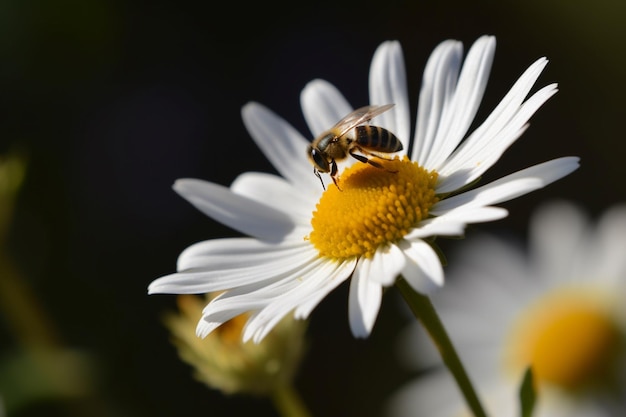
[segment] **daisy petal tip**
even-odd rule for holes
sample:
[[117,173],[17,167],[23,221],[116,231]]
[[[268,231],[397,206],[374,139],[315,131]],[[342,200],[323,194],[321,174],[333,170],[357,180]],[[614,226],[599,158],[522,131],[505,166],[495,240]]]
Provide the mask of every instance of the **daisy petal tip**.
[[571,157],[566,157],[562,158],[564,165],[564,169],[566,172],[565,176],[566,175],[576,170],[580,167],[580,157],[576,156],[569,156]]
[[254,101],[250,101],[242,106],[241,111],[241,116],[246,127],[251,131],[251,126],[256,126],[256,124],[259,120],[263,120],[269,112],[271,115],[271,111],[261,103]]
[[420,292],[425,295],[427,296],[431,296],[436,293],[443,288],[444,284],[443,282],[439,283],[431,282],[430,285],[423,287]]
[[353,336],[358,339],[362,339],[367,338],[368,334],[363,318],[360,314],[353,314],[355,315],[349,314],[349,324],[350,330]]
[[159,293],[157,286],[153,285],[155,283],[151,283],[148,287],[147,292],[148,295],[151,295]]
[[209,333],[205,327],[206,326],[202,326],[202,322],[200,322],[196,328],[196,336],[202,339],[204,339]]
[[293,315],[294,319],[299,320],[306,320],[311,312],[307,310],[297,309],[296,308]]
[[313,88],[319,88],[320,86],[324,86],[329,83],[328,82],[322,79],[316,78],[306,83],[305,88],[304,86],[303,91]]
[[181,178],[176,180],[172,186],[172,188],[175,192],[184,197],[185,195],[193,193],[192,189],[205,181],[197,179],[189,178]]
[[486,35],[486,34],[481,37],[486,40],[484,41],[495,45],[496,41],[496,37],[493,35]]
[[363,323],[360,324],[356,326],[351,326],[351,331],[354,337],[358,339],[367,339],[370,335],[370,331],[368,331]]
[[505,218],[509,216],[509,211],[502,207],[485,207],[481,210],[483,213],[484,221],[491,221],[500,220]]
[[416,291],[424,295],[429,296],[433,295],[444,287],[445,281],[444,277],[442,276],[435,280],[430,280],[426,285],[422,285],[419,289],[416,289]]
[[424,295],[429,296],[435,293],[444,287],[445,283],[445,275],[442,270],[437,273],[431,273],[425,280],[417,282],[406,280],[409,284],[415,291]]
[[391,52],[399,49],[400,45],[399,41],[395,40],[387,40],[380,44],[379,48],[379,51],[389,51]]
[[443,287],[445,283],[445,276],[443,273],[435,280],[433,280],[433,282],[435,289],[439,289]]
[[240,114],[243,120],[245,120],[249,118],[251,114],[255,112],[258,107],[258,103],[254,102],[251,101],[246,103],[241,107]]
[[[246,343],[252,339],[253,333],[249,331],[244,331],[244,333],[242,335],[242,342],[245,343]],[[256,343],[255,341],[254,343]]]
[[164,294],[168,293],[167,286],[163,283],[161,279],[156,279],[149,284],[147,290],[147,294],[149,295],[160,294]]
[[174,181],[174,182],[172,185],[172,189],[177,192],[183,187],[187,180],[187,179],[182,178]]
[[272,328],[265,328],[265,326],[260,328],[259,328],[249,332],[245,332],[243,338],[243,342],[245,343],[251,340],[254,344],[258,344],[262,342],[265,337],[269,332]]
[[259,109],[263,107],[263,105],[255,101],[249,101],[243,105],[241,109],[242,116],[243,115],[248,114],[251,112],[257,111]]
[[495,49],[496,43],[496,37],[493,35],[483,35],[477,39],[474,43],[474,45],[482,47],[488,50],[492,51]]
[[210,333],[218,327],[221,323],[209,322],[204,318],[206,317],[202,317],[199,321],[196,327],[196,334],[199,338],[203,339],[207,337]]

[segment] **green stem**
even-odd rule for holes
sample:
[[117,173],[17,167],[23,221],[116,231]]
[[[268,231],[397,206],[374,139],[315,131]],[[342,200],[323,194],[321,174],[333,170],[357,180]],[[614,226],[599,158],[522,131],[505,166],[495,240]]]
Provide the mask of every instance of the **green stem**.
[[397,280],[396,284],[402,295],[416,317],[426,329],[437,348],[441,356],[444,363],[452,374],[468,405],[475,417],[486,417],[486,414],[456,351],[432,303],[428,297],[417,292],[401,277]]
[[298,393],[292,385],[283,385],[276,388],[272,394],[272,399],[276,408],[278,411],[280,416],[285,417],[312,417]]

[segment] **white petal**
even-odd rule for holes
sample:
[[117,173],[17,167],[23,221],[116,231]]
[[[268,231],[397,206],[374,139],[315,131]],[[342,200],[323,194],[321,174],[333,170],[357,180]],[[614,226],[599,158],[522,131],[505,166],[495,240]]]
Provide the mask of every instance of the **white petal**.
[[481,175],[495,163],[509,146],[513,143],[523,134],[527,127],[527,123],[531,116],[552,96],[557,92],[555,83],[542,89],[535,94],[513,113],[509,114],[510,118],[507,125],[501,131],[493,131],[480,135],[470,137],[439,172],[443,178],[440,184],[441,192],[449,192],[469,184]]
[[237,269],[227,270],[227,274],[219,270],[191,271],[180,272],[164,276],[157,279],[152,282],[148,289],[148,294],[203,294],[231,289],[237,286],[244,285],[252,285],[260,282],[267,284],[274,282],[277,277],[282,277],[285,272],[281,271],[276,272],[272,271],[262,270],[258,268],[249,268],[241,270]]
[[318,185],[312,192],[304,192],[298,189],[281,177],[271,174],[251,172],[246,172],[237,177],[230,187],[233,192],[247,197],[281,211],[288,209],[287,214],[297,223],[304,225],[310,225],[311,214],[323,191],[322,187]]
[[293,314],[297,318],[307,318],[311,312],[325,296],[351,276],[354,270],[356,263],[356,259],[354,260],[344,262],[338,265],[336,269],[323,281],[321,286],[314,292],[309,295],[307,300],[299,305]]
[[487,83],[492,64],[495,47],[495,38],[491,36],[483,36],[472,45],[464,62],[454,94],[441,116],[440,127],[433,142],[433,148],[424,162],[424,166],[430,169],[439,169],[462,140],[473,120],[483,96]]
[[419,98],[416,129],[411,159],[423,166],[426,159],[432,149],[434,140],[438,131],[444,110],[450,103],[457,82],[462,60],[463,47],[461,42],[451,40],[447,40],[438,45],[432,53],[426,65]]
[[370,279],[372,262],[367,259],[361,258],[359,262],[350,282],[349,299],[349,319],[351,331],[355,337],[360,338],[368,337],[371,332],[379,311],[382,300],[382,286]]
[[340,120],[352,111],[353,108],[335,86],[324,80],[317,79],[312,81],[307,84],[301,93],[300,98],[301,107],[306,121],[312,133],[313,138],[311,140],[332,127]]
[[[478,206],[469,205],[465,206],[461,206],[453,210],[448,211],[435,218],[437,220],[443,222],[456,224],[460,223],[465,225],[475,223],[487,222],[501,219],[508,216],[508,211],[504,208],[488,206]],[[431,212],[435,213],[436,209]]]
[[209,292],[206,287],[204,274],[182,273],[175,273],[160,277],[151,282],[148,288],[148,294],[204,294]]
[[498,161],[506,149],[522,135],[529,125],[525,125],[513,134],[515,135],[498,137],[494,146],[488,146],[482,149],[478,149],[474,148],[463,153],[463,157],[469,159],[464,161],[457,159],[447,162],[442,168],[447,174],[440,173],[439,182],[437,186],[437,191],[442,194],[449,193],[456,191],[471,183],[478,178]]
[[291,242],[278,245],[264,242],[251,238],[224,238],[222,239],[213,239],[196,243],[186,248],[179,256],[177,263],[177,271],[183,271],[192,269],[211,268],[222,269],[248,267],[254,267],[263,262],[274,262],[284,258],[289,259],[300,253],[306,252],[315,253],[314,249],[306,242]]
[[309,143],[304,137],[289,124],[266,107],[258,103],[251,102],[242,107],[242,115],[244,123],[249,133],[264,154],[280,174],[292,183],[309,190],[319,187],[319,181],[313,174],[313,169],[306,154],[306,150]]
[[440,201],[431,209],[432,215],[439,215],[456,208],[463,206],[485,206],[510,200],[522,195],[541,188],[569,174],[579,167],[579,157],[562,157],[533,166],[509,175],[478,188],[460,194]]
[[424,238],[432,236],[459,236],[463,235],[465,227],[465,222],[456,221],[452,218],[438,217],[434,217],[421,222],[418,227],[410,231],[405,237],[405,239],[411,240],[419,238]]
[[206,215],[223,224],[244,234],[252,236],[264,241],[279,242],[295,228],[295,224],[288,214],[234,193],[230,189],[217,184],[195,179],[178,179],[173,186],[175,191]]
[[200,338],[204,338],[224,323],[230,320],[239,315],[245,312],[234,312],[229,312],[231,313],[224,312],[221,316],[214,318],[209,318],[201,317],[196,327],[196,335]]
[[[201,322],[205,322],[211,325],[199,324],[198,332],[201,326],[203,331],[213,329],[223,322],[243,313],[256,312],[248,321],[245,327],[243,336],[244,342],[250,339],[255,328],[249,324],[258,316],[259,312],[268,307],[279,308],[286,303],[292,302],[285,294],[307,281],[300,277],[306,277],[307,273],[319,266],[319,262],[307,265],[303,268],[270,283],[261,283],[240,287],[221,294],[210,302],[204,309]],[[270,326],[267,331],[271,330]]]
[[[261,308],[265,304],[264,300],[254,299],[247,299],[245,303],[227,303],[225,306],[218,304],[223,297],[229,293],[223,293],[212,300],[203,310],[203,314],[196,327],[196,334],[202,339],[222,324],[240,315],[252,310]],[[217,304],[218,308],[214,308]]]
[[378,116],[374,124],[390,130],[403,142],[405,154],[408,148],[410,131],[410,112],[407,91],[407,84],[404,60],[400,43],[396,41],[386,41],[378,47],[374,55],[371,63],[369,80],[370,104],[374,105],[395,104],[392,109]]
[[[341,275],[341,265],[318,257],[315,262],[311,263],[290,278],[274,288],[261,288],[252,294],[248,293],[246,297],[252,295],[257,298],[262,298],[266,300],[266,306],[258,311],[254,316],[250,318],[243,332],[244,342],[251,339],[256,343],[260,342],[275,325],[287,314],[309,300],[312,294],[316,294],[319,288],[328,288],[326,284]],[[338,279],[336,285],[340,284],[349,274],[342,279]]]
[[404,267],[405,262],[405,258],[401,250],[395,245],[392,244],[377,250],[371,260],[371,265],[369,269],[369,279],[385,287],[393,285],[400,272]]
[[[503,130],[510,122],[519,110],[519,108],[548,62],[546,58],[541,58],[536,61],[526,70],[484,122],[468,137],[463,146],[468,146],[467,143],[471,143],[475,141],[485,141],[484,137],[492,137]],[[555,84],[551,89],[555,89]],[[521,125],[526,124],[523,121]]]
[[406,263],[402,273],[403,276],[412,288],[421,293],[429,294],[444,284],[444,274],[440,259],[437,254],[430,245],[421,240],[409,241],[405,239],[399,244],[406,257]]
[[292,287],[282,292],[278,298],[274,300],[252,317],[247,324],[243,333],[244,341],[251,339],[256,343],[260,342],[284,316],[295,310],[294,317],[299,318],[306,318],[301,307],[306,304],[305,308],[309,313],[321,299],[349,277],[352,270],[339,263],[319,259],[319,263],[307,269]]
[[[193,248],[200,246],[207,251],[195,256],[189,256],[186,252],[179,264],[193,268],[159,278],[151,283],[149,287],[149,294],[160,293],[192,293],[199,294],[226,290],[249,285],[267,285],[297,273],[305,267],[313,263],[318,256],[315,250],[309,245],[303,245],[291,247],[278,247],[274,250],[267,250],[259,249],[256,253],[250,245],[230,243],[236,239],[218,239],[200,243]],[[242,246],[241,252],[232,251],[228,252],[218,250],[210,251],[221,244],[233,247]]]

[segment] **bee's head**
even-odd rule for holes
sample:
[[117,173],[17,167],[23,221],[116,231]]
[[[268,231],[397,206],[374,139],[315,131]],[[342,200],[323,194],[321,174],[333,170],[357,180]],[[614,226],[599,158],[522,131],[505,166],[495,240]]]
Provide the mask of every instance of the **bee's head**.
[[327,173],[330,172],[331,168],[330,164],[327,158],[324,153],[317,148],[311,145],[309,145],[307,153],[310,160],[317,172]]

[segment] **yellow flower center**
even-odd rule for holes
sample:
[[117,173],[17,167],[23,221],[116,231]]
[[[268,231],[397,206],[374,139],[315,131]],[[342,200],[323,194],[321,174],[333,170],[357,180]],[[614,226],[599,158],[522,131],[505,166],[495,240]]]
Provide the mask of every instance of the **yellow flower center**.
[[532,364],[534,374],[538,383],[547,382],[566,389],[580,389],[592,382],[597,383],[603,381],[609,383],[611,369],[619,349],[622,336],[620,329],[603,302],[590,292],[560,290],[543,298],[522,314],[513,330],[510,359],[518,365],[525,367]]
[[435,192],[437,174],[426,170],[406,157],[402,159],[396,158],[392,160],[375,159],[385,167],[379,168],[366,163],[355,163],[343,172],[338,182],[340,189],[331,184],[322,196],[314,211],[311,223],[313,228],[309,238],[321,256],[337,259],[345,259],[353,257],[371,257],[378,247],[398,241],[420,222],[427,217],[430,207],[438,201]]

